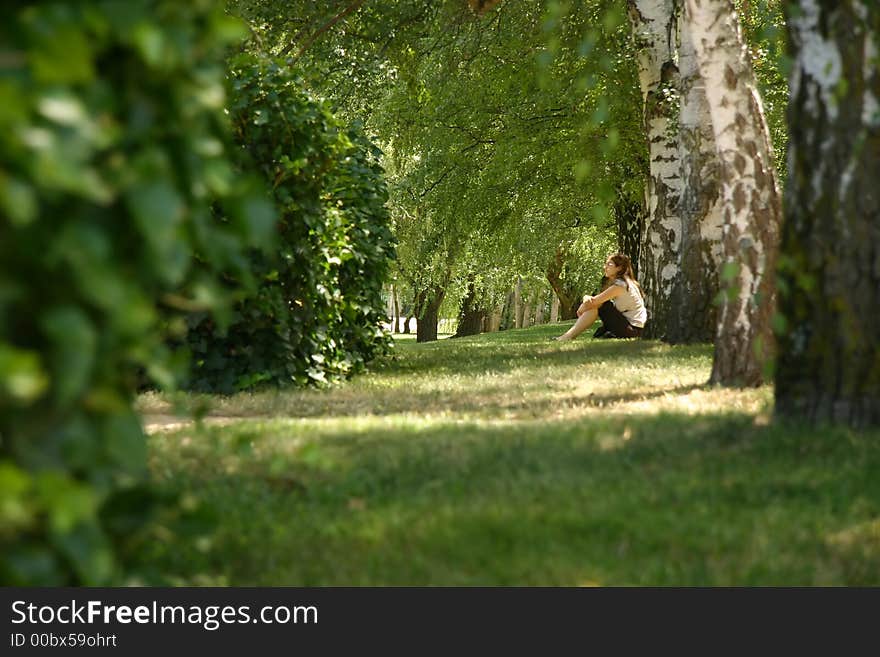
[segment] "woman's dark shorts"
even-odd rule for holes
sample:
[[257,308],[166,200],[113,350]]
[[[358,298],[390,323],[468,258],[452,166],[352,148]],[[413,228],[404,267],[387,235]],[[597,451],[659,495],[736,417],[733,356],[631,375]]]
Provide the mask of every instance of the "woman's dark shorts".
[[602,326],[597,329],[593,337],[618,338],[638,338],[641,334],[642,328],[633,326],[627,319],[614,305],[611,301],[606,301],[599,309],[598,313],[602,321]]

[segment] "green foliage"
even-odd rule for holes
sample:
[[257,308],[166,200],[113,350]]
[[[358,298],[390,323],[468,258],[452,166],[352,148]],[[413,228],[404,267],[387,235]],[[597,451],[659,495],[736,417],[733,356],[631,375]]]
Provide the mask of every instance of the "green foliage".
[[[225,16],[211,0],[180,3],[169,0],[139,0],[128,2],[5,2],[0,15],[0,331],[0,582],[24,585],[105,584],[125,581],[135,552],[168,532],[167,523],[190,512],[161,502],[146,485],[146,445],[140,422],[130,403],[143,374],[162,384],[173,381],[174,367],[163,342],[172,306],[216,308],[227,295],[216,284],[211,268],[241,272],[244,246],[265,243],[270,234],[256,218],[271,212],[258,185],[235,173],[228,156],[229,126],[224,114],[223,62],[228,47],[245,35],[242,24]],[[216,202],[230,220],[217,222],[210,210]],[[193,268],[190,252],[200,252],[205,266]]]
[[193,317],[188,342],[194,357],[191,388],[231,392],[262,383],[319,384],[360,371],[365,363],[384,350],[390,341],[380,326],[384,319],[381,288],[394,252],[385,205],[387,194],[381,168],[376,163],[380,154],[358,127],[347,128],[331,114],[328,106],[305,91],[290,67],[258,55],[242,54],[231,60],[232,102],[229,109],[245,165],[256,167],[264,176],[279,214],[276,230],[281,244],[272,258],[256,252],[251,259],[251,268],[260,283],[256,292],[236,305],[229,327],[199,316]]
[[[331,99],[340,114],[362,118],[384,151],[394,232],[399,241],[395,278],[413,294],[438,287],[449,290],[445,303],[455,305],[473,276],[485,299],[497,299],[496,280],[508,289],[518,275],[543,274],[561,245],[578,241],[589,225],[607,226],[612,200],[621,195],[640,200],[646,169],[638,87],[625,18],[617,1],[502,3],[478,18],[462,3],[435,3],[413,0],[367,3],[319,34],[339,12],[340,6],[298,1],[230,0],[232,10],[246,17],[271,52],[291,54],[298,67],[309,72],[304,84]],[[571,269],[581,265],[572,252]]]
[[785,29],[783,9],[785,3],[781,0],[759,0],[751,3],[737,0],[736,4],[750,52],[752,62],[761,93],[763,105],[774,150],[777,174],[780,180],[780,184],[784,185],[787,172],[785,156],[788,139],[788,127],[786,121],[786,113],[789,97]]

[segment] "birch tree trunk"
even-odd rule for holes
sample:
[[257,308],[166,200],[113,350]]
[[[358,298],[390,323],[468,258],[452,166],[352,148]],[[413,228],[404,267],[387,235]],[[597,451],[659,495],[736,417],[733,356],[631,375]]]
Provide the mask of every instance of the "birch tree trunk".
[[773,278],[777,256],[781,214],[780,198],[772,163],[772,151],[768,130],[750,61],[742,39],[737,16],[730,0],[685,0],[686,18],[689,22],[709,105],[721,167],[722,197],[724,218],[722,241],[724,262],[721,273],[723,292],[719,315],[711,382],[724,385],[757,386],[764,381],[764,367],[774,356],[771,321],[775,308],[775,288]]
[[644,333],[645,337],[661,337],[665,334],[674,282],[678,274],[678,257],[681,233],[681,222],[678,212],[681,183],[679,171],[679,158],[674,115],[676,110],[670,94],[677,86],[676,41],[676,24],[673,0],[628,0],[628,9],[638,54],[639,79],[643,98],[644,126],[649,148],[650,173],[646,195],[647,217],[639,255],[639,278],[645,292],[649,318]]
[[614,211],[617,228],[617,239],[618,251],[630,257],[633,269],[637,279],[639,279],[640,263],[640,255],[645,222],[645,211],[644,200],[634,202],[619,193],[614,206]]
[[841,0],[836,3],[799,0],[787,18],[792,64],[788,118],[790,132],[786,210],[780,258],[780,309],[784,322],[776,380],[776,415],[814,422],[837,422],[859,427],[880,425],[880,188],[880,7],[875,0]]
[[679,206],[681,221],[680,269],[673,290],[665,340],[671,343],[713,342],[715,338],[717,325],[717,308],[715,302],[719,288],[718,274],[722,259],[722,229],[723,219],[720,183],[720,164],[717,152],[711,115],[706,94],[706,86],[700,74],[697,56],[689,24],[682,14],[679,18],[679,150],[681,178],[681,198]]

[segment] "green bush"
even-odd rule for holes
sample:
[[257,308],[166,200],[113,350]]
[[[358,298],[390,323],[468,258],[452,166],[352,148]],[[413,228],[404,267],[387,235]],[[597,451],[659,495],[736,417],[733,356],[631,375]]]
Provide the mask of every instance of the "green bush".
[[[26,585],[103,584],[127,581],[131,556],[163,535],[161,523],[147,522],[163,508],[163,518],[184,512],[160,505],[147,485],[145,437],[132,405],[134,390],[144,374],[161,385],[174,382],[174,369],[164,333],[174,326],[174,310],[215,309],[229,296],[211,269],[235,272],[239,281],[247,281],[247,249],[270,241],[274,215],[261,186],[237,174],[230,158],[230,129],[224,110],[224,63],[229,47],[242,39],[245,30],[211,0],[110,0],[48,3],[4,2],[0,14],[0,311],[0,582]],[[204,266],[194,268],[192,254],[198,253]]]
[[258,55],[242,54],[231,60],[231,117],[242,152],[242,167],[254,167],[263,173],[278,210],[279,251],[272,258],[254,253],[251,268],[259,280],[258,292],[239,303],[228,328],[198,314],[192,317],[188,344],[193,355],[191,387],[197,390],[227,392],[248,388],[258,383],[297,384],[321,383],[351,374],[388,346],[389,338],[380,325],[384,317],[381,289],[394,248],[386,206],[387,194],[377,150],[356,126],[347,128],[332,114],[327,105],[308,94],[287,66]]

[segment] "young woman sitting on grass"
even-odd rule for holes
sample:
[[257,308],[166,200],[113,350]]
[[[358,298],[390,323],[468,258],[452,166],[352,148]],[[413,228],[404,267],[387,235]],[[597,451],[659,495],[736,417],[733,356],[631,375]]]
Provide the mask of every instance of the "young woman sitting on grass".
[[647,314],[642,291],[634,276],[630,258],[623,254],[616,254],[609,257],[604,264],[604,275],[601,293],[595,296],[586,295],[577,311],[578,318],[574,325],[564,334],[554,339],[558,341],[568,341],[574,339],[595,322],[597,317],[602,319],[602,325],[593,337],[626,338],[639,337],[647,319]]

